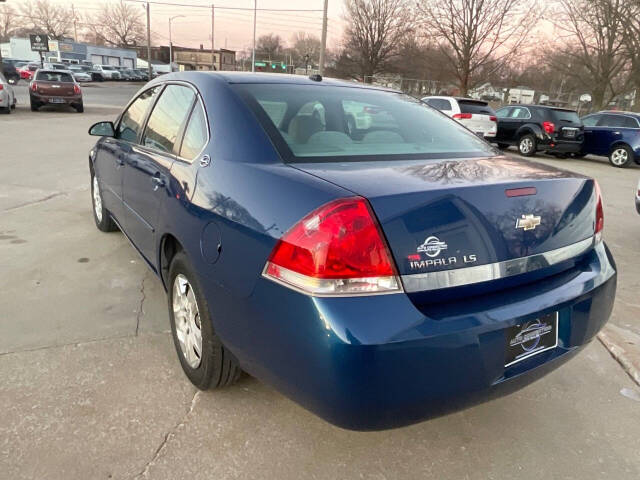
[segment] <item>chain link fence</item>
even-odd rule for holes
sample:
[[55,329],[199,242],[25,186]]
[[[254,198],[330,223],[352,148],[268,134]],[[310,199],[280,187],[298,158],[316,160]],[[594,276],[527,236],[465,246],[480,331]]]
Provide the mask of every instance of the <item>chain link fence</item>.
[[[593,106],[590,93],[583,91],[564,91],[560,89],[553,91],[536,90],[525,86],[497,86],[486,83],[471,90],[468,95],[469,97],[487,101],[494,109],[510,104],[543,104],[576,110],[581,116],[598,109]],[[365,76],[365,82],[398,90],[418,98],[435,95],[446,96],[459,96],[459,89],[452,83],[432,80],[408,78],[388,75]],[[619,110],[632,110],[640,98],[636,98],[636,91],[630,91],[617,97],[607,108]]]

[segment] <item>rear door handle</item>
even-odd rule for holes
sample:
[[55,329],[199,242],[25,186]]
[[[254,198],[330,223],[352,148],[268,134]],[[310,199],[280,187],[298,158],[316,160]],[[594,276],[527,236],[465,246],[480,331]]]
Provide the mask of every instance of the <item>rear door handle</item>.
[[155,191],[159,189],[157,188],[163,187],[161,188],[165,187],[165,180],[158,174],[157,174],[153,176],[152,175],[151,179],[153,186],[154,184],[153,189]]

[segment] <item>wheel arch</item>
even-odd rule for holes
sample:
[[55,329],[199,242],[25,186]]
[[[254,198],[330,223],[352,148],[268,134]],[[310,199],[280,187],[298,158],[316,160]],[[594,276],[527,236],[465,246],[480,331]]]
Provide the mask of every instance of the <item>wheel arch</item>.
[[169,268],[172,260],[177,253],[185,250],[181,242],[172,233],[165,233],[162,237],[159,244],[158,261],[159,268],[158,269],[159,275],[166,292],[168,290],[168,284]]
[[626,141],[622,140],[615,140],[610,146],[608,154],[610,155],[613,151],[615,149],[618,147],[626,147],[631,151],[635,158],[635,153],[633,149]]
[[516,133],[516,137],[519,141],[524,135],[531,134],[535,136],[540,140],[544,139],[543,135],[542,130],[538,125],[534,124],[525,124],[518,129]]

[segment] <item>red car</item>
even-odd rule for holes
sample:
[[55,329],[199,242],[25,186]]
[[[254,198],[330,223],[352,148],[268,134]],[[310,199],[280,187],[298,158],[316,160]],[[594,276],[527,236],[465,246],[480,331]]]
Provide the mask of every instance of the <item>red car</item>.
[[27,64],[17,68],[17,70],[20,76],[20,78],[29,81],[32,79],[34,74],[40,66],[39,67],[39,64],[32,63],[34,64]]

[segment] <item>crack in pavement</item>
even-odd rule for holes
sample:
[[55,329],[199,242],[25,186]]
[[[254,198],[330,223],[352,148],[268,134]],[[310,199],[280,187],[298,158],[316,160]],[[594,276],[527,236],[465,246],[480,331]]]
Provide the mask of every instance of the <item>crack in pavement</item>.
[[11,211],[30,206],[46,202],[54,198],[61,196],[65,196],[68,194],[64,192],[56,192],[46,196],[42,198],[10,207],[3,210],[5,212]]
[[[10,355],[32,352],[57,348],[62,348],[70,346],[81,346],[95,343],[128,338],[133,338],[137,335],[125,334],[123,335],[116,335],[98,338],[84,341],[40,346],[0,352],[0,357]],[[171,333],[170,331],[163,331],[159,332],[149,332],[144,334],[149,336],[156,335],[167,335]]]
[[138,336],[139,332],[140,319],[143,314],[143,305],[146,299],[145,286],[145,280],[147,275],[146,271],[141,281],[141,285],[140,289],[141,297],[136,317],[136,321],[135,336]]
[[190,404],[189,408],[178,423],[168,431],[160,445],[156,449],[152,458],[145,465],[142,471],[133,477],[132,480],[135,480],[148,477],[151,467],[153,467],[162,454],[166,449],[171,439],[175,437],[179,429],[183,428],[187,423],[194,410],[201,393],[201,390],[196,390]]

